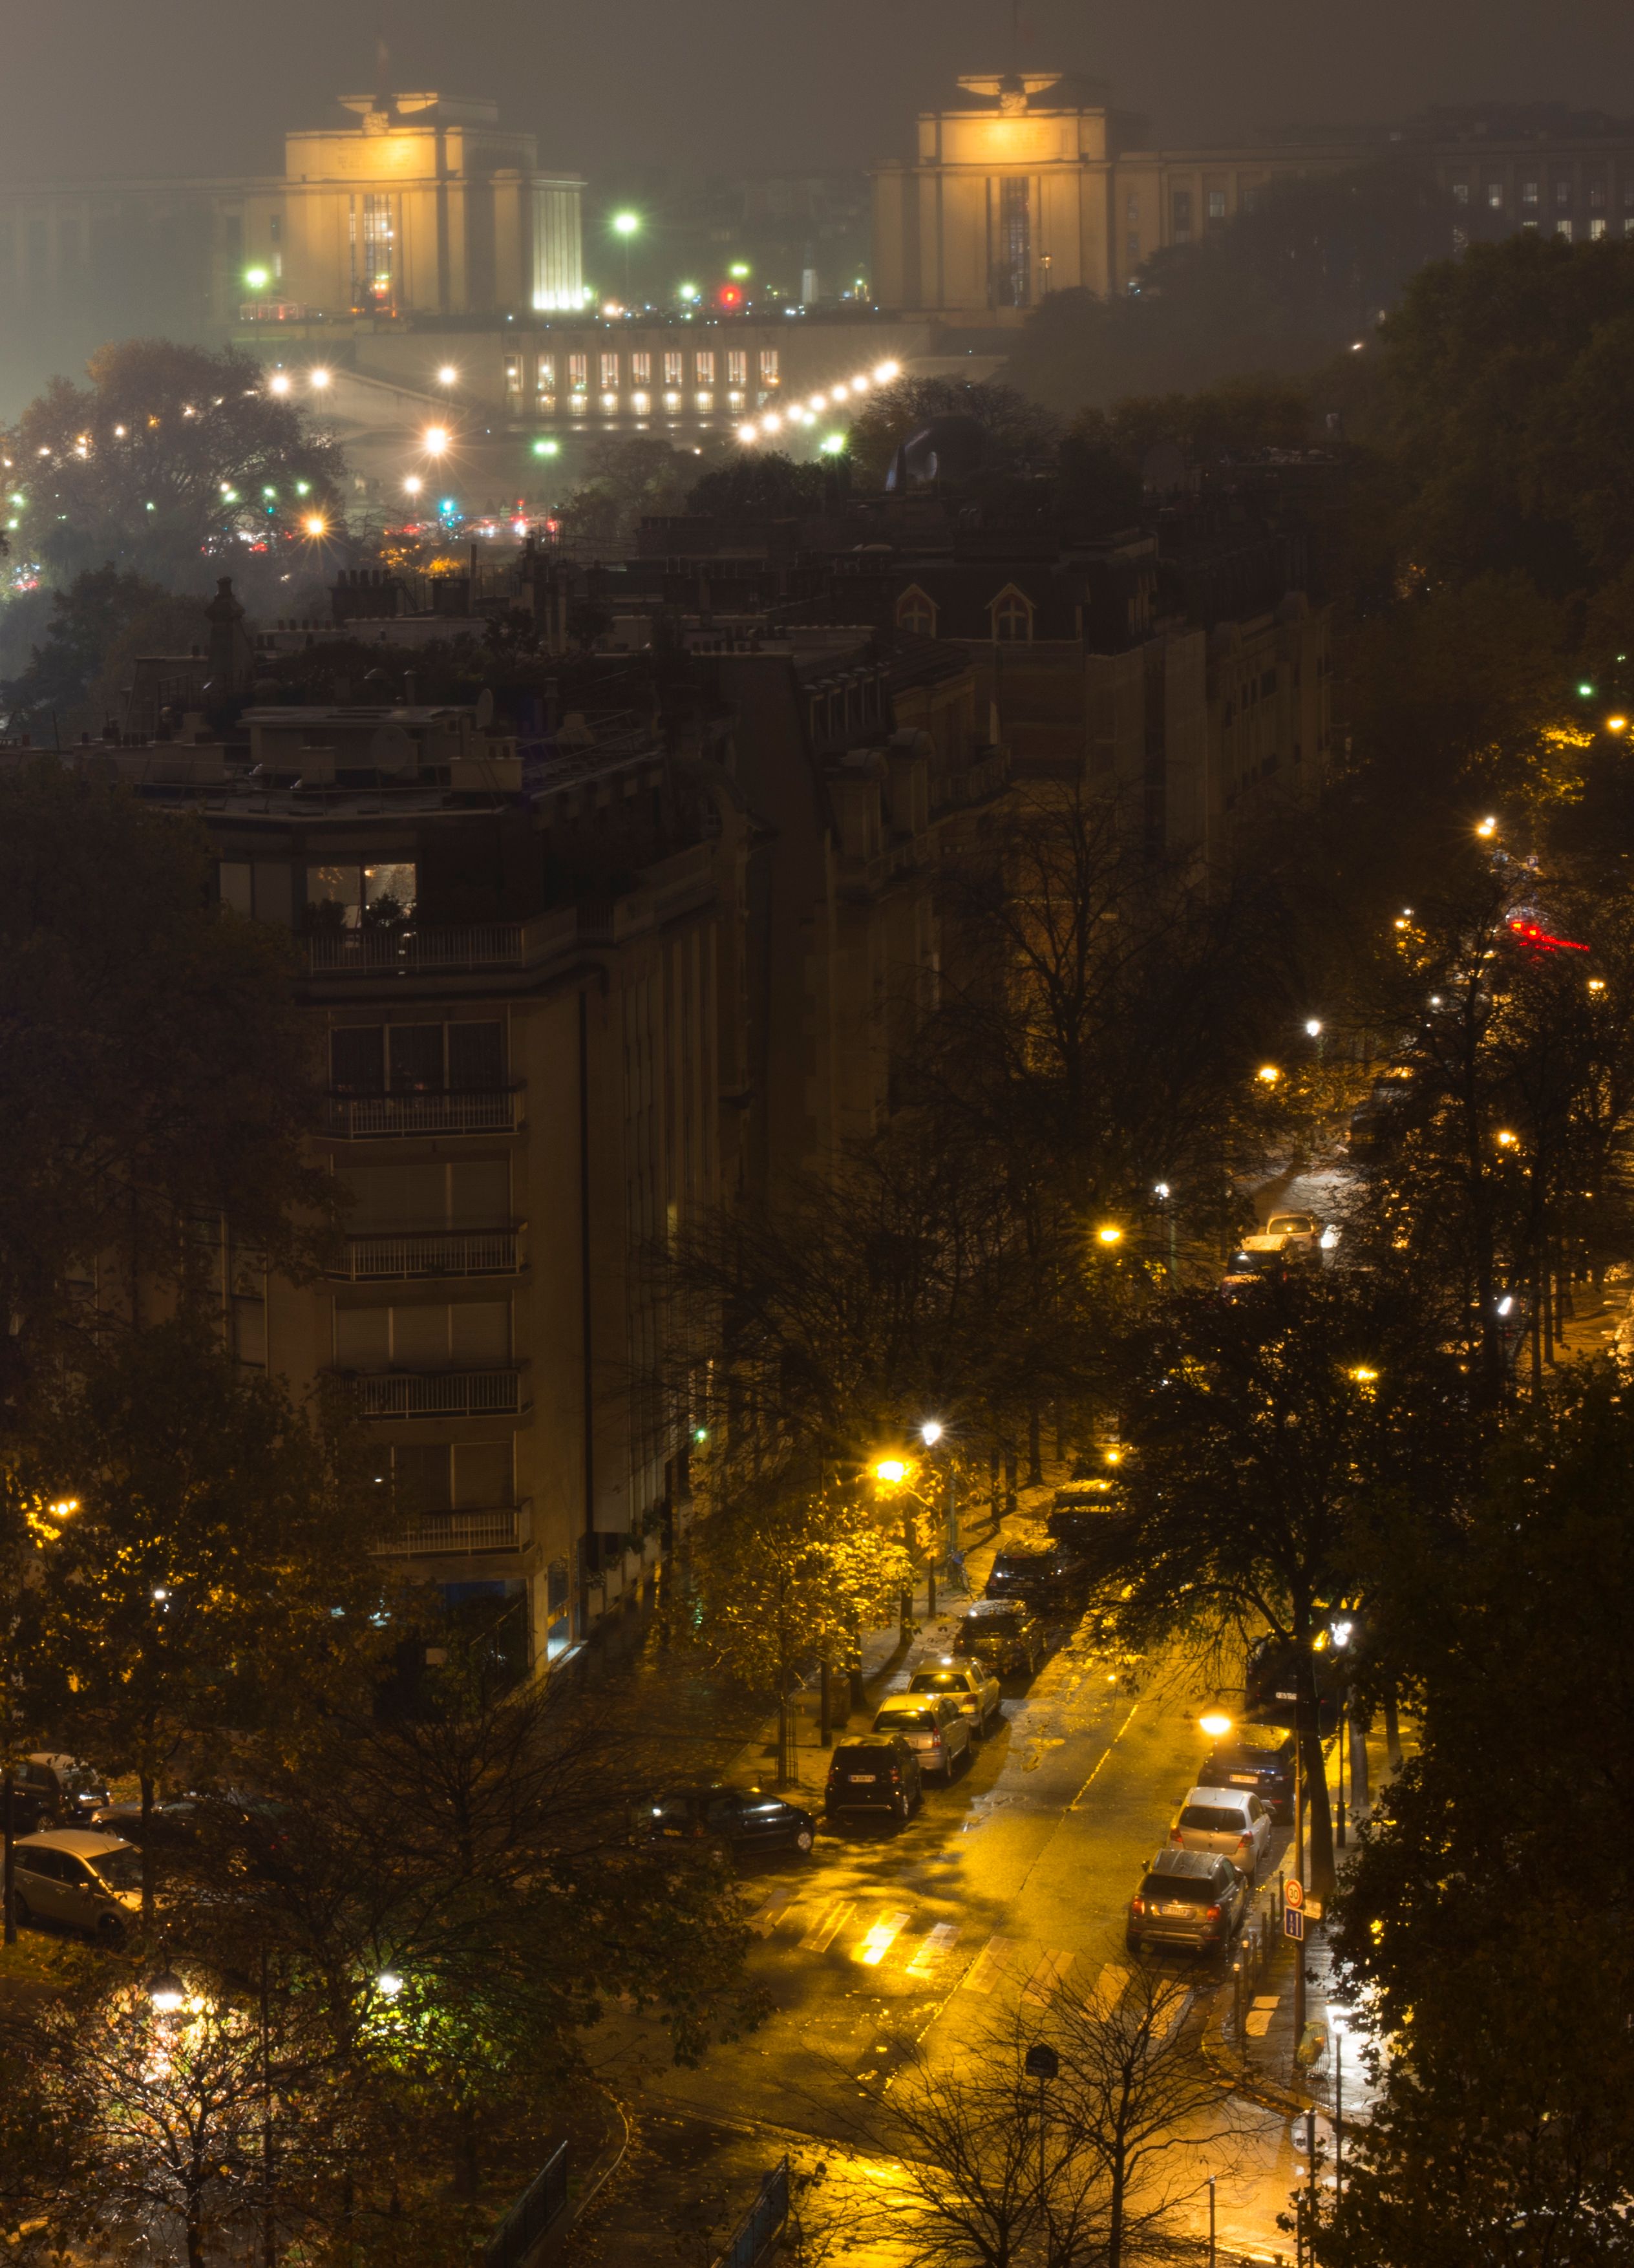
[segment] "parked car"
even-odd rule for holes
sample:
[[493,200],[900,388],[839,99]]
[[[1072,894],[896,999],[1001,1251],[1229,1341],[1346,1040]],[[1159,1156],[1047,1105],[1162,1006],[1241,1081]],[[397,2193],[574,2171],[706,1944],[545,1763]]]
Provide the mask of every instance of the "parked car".
[[1270,1814],[1256,1794],[1245,1790],[1196,1786],[1189,1791],[1170,1830],[1170,1844],[1175,1847],[1229,1857],[1251,1880],[1256,1877],[1271,1833]]
[[18,1839],[14,1844],[13,1913],[19,1926],[47,1919],[81,1930],[110,1944],[122,1943],[132,1915],[140,1911],[142,1865],[140,1852],[120,1837],[80,1829],[62,1829],[35,1832]]
[[1252,1896],[1252,1884],[1230,1859],[1212,1853],[1169,1848],[1159,1852],[1151,1862],[1127,1908],[1126,1945],[1137,1957],[1148,1944],[1169,1944],[1204,1952],[1221,1951],[1228,1945],[1245,1916]]
[[813,1847],[817,1822],[808,1811],[762,1791],[714,1784],[669,1792],[651,1799],[640,1830],[651,1840],[686,1840],[717,1847],[735,1859],[762,1851],[792,1850],[807,1856]]
[[909,1691],[948,1695],[956,1700],[962,1713],[974,1726],[977,1733],[984,1735],[1000,1721],[1002,1708],[1001,1690],[997,1680],[981,1661],[955,1662],[952,1656],[944,1656],[938,1666],[916,1670],[910,1682]]
[[1321,1247],[1321,1226],[1314,1216],[1306,1212],[1284,1212],[1271,1215],[1266,1222],[1264,1233],[1268,1237],[1281,1240],[1285,1251],[1294,1256],[1314,1261],[1319,1258]]
[[1248,1723],[1239,1725],[1213,1748],[1198,1777],[1199,1788],[1237,1788],[1255,1793],[1274,1819],[1289,1818],[1292,1810],[1295,1772],[1295,1747],[1292,1731],[1284,1726]]
[[953,1697],[905,1694],[887,1699],[876,1712],[872,1728],[876,1734],[896,1734],[904,1738],[918,1757],[922,1771],[934,1771],[950,1782],[961,1761],[968,1763],[974,1752],[974,1734],[957,1701]]
[[1045,1526],[1053,1542],[1073,1551],[1093,1554],[1111,1533],[1108,1523],[1127,1509],[1120,1482],[1108,1475],[1071,1480],[1056,1491]]
[[91,1767],[69,1756],[49,1752],[29,1754],[13,1771],[12,1817],[14,1836],[32,1832],[38,1829],[83,1824],[109,1801],[109,1791],[102,1777]]
[[974,1655],[1000,1677],[1016,1669],[1035,1672],[1046,1652],[1046,1634],[1036,1616],[1020,1600],[987,1599],[975,1602],[961,1616],[953,1644],[955,1655]]
[[826,1790],[826,1809],[831,1816],[855,1812],[889,1812],[901,1823],[919,1803],[922,1794],[922,1774],[917,1755],[900,1734],[879,1734],[846,1738],[833,1751]]
[[1044,1549],[1004,1550],[995,1556],[983,1595],[989,1599],[1019,1598],[1036,1608],[1057,1613],[1081,1609],[1090,1587],[1090,1569],[1084,1557],[1065,1543],[1053,1543]]

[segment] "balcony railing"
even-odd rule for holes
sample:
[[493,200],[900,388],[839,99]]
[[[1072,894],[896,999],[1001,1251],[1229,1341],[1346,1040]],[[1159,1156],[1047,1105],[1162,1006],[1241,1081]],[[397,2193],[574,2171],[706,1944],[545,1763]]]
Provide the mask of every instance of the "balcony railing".
[[328,1098],[327,1132],[342,1139],[371,1139],[416,1136],[514,1132],[519,1122],[521,1097],[518,1088],[477,1092]]
[[575,945],[578,927],[573,907],[525,920],[434,927],[334,929],[313,932],[305,940],[307,973],[317,977],[435,975],[528,968]]
[[328,1271],[333,1278],[353,1282],[514,1274],[519,1267],[519,1233],[513,1228],[500,1231],[357,1234],[349,1237],[345,1258]]
[[354,1381],[360,1412],[364,1418],[399,1418],[515,1414],[520,1408],[520,1377],[517,1369],[500,1369],[419,1373],[394,1373],[361,1375]]
[[420,1513],[407,1520],[398,1532],[375,1547],[379,1555],[418,1556],[459,1555],[519,1550],[529,1539],[526,1506],[478,1510]]

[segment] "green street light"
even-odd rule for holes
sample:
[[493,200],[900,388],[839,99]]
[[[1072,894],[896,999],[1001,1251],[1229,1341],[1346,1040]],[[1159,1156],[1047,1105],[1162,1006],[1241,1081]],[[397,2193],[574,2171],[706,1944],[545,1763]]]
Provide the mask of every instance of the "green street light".
[[642,225],[640,216],[632,211],[625,210],[614,215],[612,225],[615,231],[620,235],[627,238],[638,232]]
[[250,289],[258,291],[265,289],[271,281],[269,270],[265,266],[256,265],[245,269],[244,282]]
[[740,281],[748,279],[752,272],[750,265],[746,262],[739,261],[731,264],[728,273],[732,279]]
[[559,453],[559,443],[556,438],[541,438],[534,440],[531,450],[534,455],[541,458],[551,457]]
[[847,446],[847,438],[844,434],[835,433],[826,437],[820,446],[822,453],[831,455],[836,455],[844,452]]

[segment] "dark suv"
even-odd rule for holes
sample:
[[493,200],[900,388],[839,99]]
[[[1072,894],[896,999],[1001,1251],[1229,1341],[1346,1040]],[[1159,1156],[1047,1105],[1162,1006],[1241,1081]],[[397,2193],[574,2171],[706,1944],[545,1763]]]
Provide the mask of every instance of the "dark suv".
[[1014,1670],[1036,1671],[1048,1648],[1045,1629],[1029,1607],[1019,1599],[988,1598],[973,1604],[961,1617],[953,1648],[954,1654],[975,1655],[1000,1676]]
[[805,1857],[812,1852],[817,1823],[808,1811],[761,1791],[714,1784],[668,1792],[653,1797],[638,1819],[638,1830],[646,1839],[694,1841],[737,1858],[758,1852],[792,1851]]
[[1292,1813],[1295,1772],[1294,1734],[1287,1727],[1257,1723],[1240,1724],[1212,1749],[1196,1780],[1199,1786],[1238,1789],[1255,1794],[1275,1818],[1287,1818]]
[[1229,1859],[1218,1854],[1170,1847],[1157,1853],[1127,1908],[1126,1943],[1130,1951],[1137,1955],[1147,1944],[1168,1944],[1203,1952],[1222,1951],[1234,1934],[1252,1899],[1252,1883]]
[[832,1816],[851,1812],[886,1812],[901,1822],[921,1800],[922,1770],[914,1750],[901,1735],[852,1736],[837,1744],[833,1754],[826,1789],[826,1809]]
[[996,1555],[983,1594],[987,1599],[1019,1597],[1036,1608],[1056,1611],[1082,1607],[1089,1587],[1089,1571],[1084,1557],[1067,1543],[1055,1543],[1043,1550],[1009,1550]]
[[42,1752],[30,1755],[14,1768],[12,1786],[12,1832],[18,1836],[53,1827],[75,1828],[89,1824],[94,1814],[109,1802],[109,1792],[99,1773],[66,1755]]

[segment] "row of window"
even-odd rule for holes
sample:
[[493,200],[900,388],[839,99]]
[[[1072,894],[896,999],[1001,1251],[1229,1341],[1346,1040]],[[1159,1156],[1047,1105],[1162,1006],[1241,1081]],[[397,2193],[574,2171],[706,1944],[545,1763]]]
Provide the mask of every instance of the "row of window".
[[[1489,180],[1484,185],[1458,180],[1452,185],[1453,200],[1465,206],[1483,196],[1485,203],[1492,210],[1503,210],[1508,195],[1507,185],[1500,180]],[[1608,208],[1612,193],[1605,179],[1592,178],[1584,185],[1583,197],[1591,210]],[[1578,187],[1570,176],[1557,176],[1553,182],[1553,204],[1558,209],[1568,209],[1579,201]],[[1521,181],[1517,200],[1522,208],[1536,210],[1544,201],[1541,180],[1535,179]],[[1621,201],[1623,208],[1634,213],[1634,176],[1623,181]]]
[[[541,354],[534,358],[535,394],[553,397],[560,389],[570,394],[589,394],[594,363],[599,390],[607,394],[623,389],[650,390],[657,380],[666,389],[679,389],[689,382],[698,387],[713,388],[720,372],[727,387],[744,388],[749,382],[750,352],[745,349],[698,348],[689,353],[678,349],[661,351],[604,350],[593,357],[588,352]],[[518,401],[526,391],[528,357],[518,352],[505,356],[505,383],[508,395]],[[758,380],[765,387],[779,383],[779,350],[769,348],[759,350],[757,360]]]
[[509,1366],[512,1357],[512,1308],[510,1300],[481,1300],[445,1304],[335,1307],[334,1358],[339,1369],[376,1373],[391,1368],[424,1373]]
[[[1033,638],[1033,603],[1015,585],[1008,585],[988,604],[993,639],[1002,643],[1027,643]],[[916,585],[900,595],[895,610],[896,627],[911,635],[935,637],[938,613],[934,600]]]
[[[1608,222],[1602,216],[1589,219],[1586,232],[1587,240],[1600,241],[1608,236]],[[1574,240],[1576,230],[1573,219],[1567,217],[1556,220],[1553,232],[1557,237],[1567,242]],[[1468,233],[1463,228],[1455,226],[1452,232],[1452,242],[1454,252],[1463,251],[1468,244]],[[1623,218],[1622,233],[1634,239],[1634,214]],[[1538,225],[1535,221],[1522,221],[1523,231],[1536,232]]]
[[345,1226],[353,1233],[450,1230],[478,1231],[508,1227],[512,1218],[510,1160],[500,1159],[422,1160],[347,1167],[336,1174],[337,1182],[353,1201],[345,1216]]
[[449,1022],[424,1021],[338,1027],[330,1032],[330,1092],[336,1096],[353,1099],[379,1096],[496,1092],[506,1082],[505,1031],[501,1020],[472,1020]]
[[406,1518],[456,1511],[489,1510],[511,1506],[514,1500],[513,1447],[510,1440],[494,1442],[398,1446],[379,1450],[373,1476],[377,1486],[390,1491],[394,1513]]

